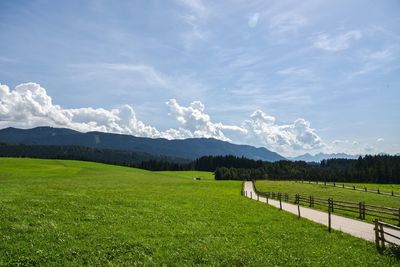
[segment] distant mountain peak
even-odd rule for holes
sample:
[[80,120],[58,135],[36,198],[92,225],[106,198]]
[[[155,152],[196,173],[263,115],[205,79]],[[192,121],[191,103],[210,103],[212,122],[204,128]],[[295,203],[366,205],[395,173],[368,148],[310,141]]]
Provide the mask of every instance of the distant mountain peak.
[[306,153],[302,155],[295,157],[288,158],[288,159],[296,161],[316,162],[319,162],[325,159],[339,158],[352,159],[357,159],[359,155],[352,155],[344,153],[329,153],[331,154],[320,152],[314,155],[313,155],[309,153]]

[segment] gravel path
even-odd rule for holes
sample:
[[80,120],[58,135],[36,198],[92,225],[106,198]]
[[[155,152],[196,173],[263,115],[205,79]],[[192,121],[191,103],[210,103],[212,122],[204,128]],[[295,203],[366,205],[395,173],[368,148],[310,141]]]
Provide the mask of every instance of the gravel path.
[[[375,241],[375,233],[373,224],[352,219],[332,214],[331,217],[331,225],[332,229],[338,230],[347,233],[356,237],[364,239],[370,241]],[[302,218],[306,218],[310,220],[324,225],[328,225],[328,213],[300,206],[300,213]],[[246,196],[255,200],[266,203],[266,197],[257,196],[254,190],[252,182],[246,181],[244,185],[244,191]],[[282,202],[282,209],[293,214],[298,215],[298,206],[293,204]],[[280,204],[278,200],[268,199],[268,204],[278,208],[280,208]],[[397,236],[400,236],[400,231],[385,228],[385,231]],[[400,240],[391,237],[386,234],[385,238],[390,241],[400,245]]]

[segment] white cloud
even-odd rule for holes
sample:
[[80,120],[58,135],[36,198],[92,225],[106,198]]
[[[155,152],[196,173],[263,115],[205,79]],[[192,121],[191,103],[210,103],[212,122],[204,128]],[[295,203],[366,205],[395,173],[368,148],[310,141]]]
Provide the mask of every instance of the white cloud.
[[158,71],[153,67],[149,65],[139,64],[112,63],[98,62],[96,63],[74,64],[67,65],[71,68],[80,70],[85,73],[89,73],[89,75],[103,75],[106,73],[112,72],[120,75],[122,73],[129,74],[132,79],[138,84],[144,84],[148,86],[165,87],[170,87],[170,81],[169,77],[162,73]]
[[135,111],[131,106],[127,105],[112,109],[94,108],[89,107],[83,108],[67,109],[53,103],[51,98],[43,87],[35,83],[27,83],[16,86],[15,90],[11,90],[5,85],[0,85],[0,127],[15,127],[26,128],[40,126],[65,127],[84,132],[95,131],[119,133],[145,137],[175,139],[204,137],[241,143],[245,140],[252,140],[253,144],[257,143],[279,152],[290,154],[294,151],[311,150],[325,147],[325,145],[307,120],[297,119],[291,124],[278,124],[275,118],[259,110],[255,111],[248,120],[244,121],[241,126],[235,125],[228,125],[221,122],[214,122],[206,112],[204,104],[199,101],[195,101],[186,106],[181,106],[174,98],[165,103],[170,107],[170,115],[175,116],[180,125],[178,129],[169,129],[162,131],[137,119]]
[[384,138],[379,138],[378,137],[377,142],[384,142]]
[[312,70],[306,68],[302,68],[288,67],[290,68],[283,69],[277,72],[280,75],[287,76],[295,78],[299,78],[309,80],[315,80],[316,78],[316,77]]
[[338,51],[347,49],[352,41],[362,38],[362,34],[360,31],[354,30],[355,31],[351,31],[332,37],[326,34],[319,34],[315,40],[314,41],[314,46],[321,49],[329,51]]
[[178,0],[177,2],[189,10],[194,14],[199,17],[202,17],[207,15],[208,11],[206,7],[202,1],[200,0]]
[[392,50],[390,49],[384,49],[382,50],[373,52],[366,56],[367,59],[369,59],[381,61],[390,61],[396,58]]
[[170,107],[171,115],[175,116],[178,122],[181,124],[184,131],[188,136],[186,137],[201,137],[214,138],[227,141],[231,141],[224,133],[224,131],[231,131],[243,133],[246,133],[246,130],[242,128],[237,126],[225,125],[226,124],[212,122],[209,115],[205,113],[205,108],[203,104],[199,101],[194,101],[188,107],[180,106],[175,99],[170,99],[166,104]]
[[92,108],[64,109],[58,105],[54,105],[50,96],[48,96],[46,90],[36,83],[27,83],[18,85],[12,92],[6,85],[0,85],[0,126],[32,127],[45,125],[59,127],[66,127],[81,131],[97,131],[121,133],[150,137],[162,137],[163,135],[156,128],[149,126],[138,120],[132,107],[127,105],[114,109],[108,110],[100,108],[96,109]]
[[[271,116],[260,110],[255,111],[250,117],[250,119],[243,122],[241,126],[231,125],[226,125],[220,122],[213,122],[210,117],[205,111],[204,105],[199,101],[195,101],[191,103],[186,107],[180,106],[175,99],[171,99],[167,103],[171,111],[171,115],[175,116],[182,127],[179,132],[185,131],[187,137],[210,137],[222,140],[231,141],[237,141],[245,139],[253,140],[252,143],[257,143],[279,152],[287,154],[290,154],[298,150],[311,150],[323,148],[325,145],[317,134],[315,129],[311,128],[309,122],[301,118],[296,120],[291,124],[277,124],[275,117]],[[253,142],[255,138],[260,142]]]
[[250,17],[249,15],[248,22],[248,26],[251,28],[255,28],[253,27],[257,26],[259,19],[260,16],[259,13],[256,13],[252,14]]
[[262,140],[264,144],[276,151],[281,152],[286,154],[290,154],[294,151],[299,150],[310,150],[323,148],[325,145],[322,140],[317,134],[315,129],[311,128],[310,123],[302,118],[297,119],[291,124],[277,124],[275,117],[271,116],[260,110],[256,110],[251,116],[250,120],[245,121],[244,128],[248,129],[252,134]]
[[385,66],[397,58],[398,48],[399,47],[392,47],[381,50],[367,53],[367,54],[363,56],[363,63],[362,67],[358,70],[351,73],[349,77],[351,78],[360,75],[368,74],[369,73],[379,71],[389,71],[392,69]]
[[204,4],[201,0],[179,0],[176,2],[185,8],[185,13],[180,17],[184,23],[189,26],[189,30],[186,30],[180,34],[184,45],[186,49],[190,49],[197,42],[206,39],[207,35],[205,31],[201,27],[202,24],[206,19],[209,15],[209,10]]
[[[105,79],[112,78],[112,81],[116,83],[116,91],[120,81],[122,85],[127,85],[132,88],[142,89],[141,93],[150,91],[155,92],[168,91],[169,94],[173,96],[179,95],[185,97],[187,96],[200,98],[203,93],[207,90],[207,87],[199,80],[195,74],[191,73],[180,72],[179,75],[171,75],[153,66],[145,64],[119,63],[96,62],[92,63],[84,63],[70,64],[67,66],[78,73],[77,75],[87,78],[88,76],[93,79]],[[185,87],[185,91],[181,89]]]
[[358,141],[354,140],[355,141],[347,140],[341,140],[337,139],[331,142],[335,145],[342,145],[340,144],[349,145],[358,145]]
[[308,19],[298,14],[292,13],[293,12],[289,12],[287,13],[279,14],[275,16],[270,19],[269,27],[271,32],[275,34],[279,34],[296,31],[300,28],[305,27],[308,23]]

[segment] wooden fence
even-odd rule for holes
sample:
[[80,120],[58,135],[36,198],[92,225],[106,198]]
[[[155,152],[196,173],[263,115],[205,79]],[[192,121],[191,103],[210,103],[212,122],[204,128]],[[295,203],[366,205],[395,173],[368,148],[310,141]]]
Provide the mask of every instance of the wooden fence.
[[334,183],[329,183],[325,181],[311,181],[299,180],[295,180],[292,182],[301,183],[313,184],[318,184],[326,186],[330,186],[337,187],[354,190],[358,191],[374,193],[391,196],[398,197],[400,197],[400,193],[392,191],[390,192],[381,191],[378,187],[376,190],[369,189],[365,187],[363,188],[357,187],[353,185],[345,185],[344,183],[340,183],[332,182]]
[[347,201],[335,200],[332,198],[324,199],[315,197],[311,195],[302,195],[300,194],[290,195],[286,193],[276,192],[262,192],[257,190],[257,188],[254,188],[255,192],[259,195],[263,196],[267,198],[275,199],[286,202],[291,202],[298,205],[307,206],[311,208],[318,206],[327,208],[328,212],[336,213],[334,211],[346,211],[355,214],[359,219],[364,220],[366,219],[366,216],[370,216],[374,218],[378,218],[384,220],[388,222],[398,224],[400,227],[400,208],[395,208],[373,205],[367,204],[364,202],[351,202]]
[[[377,220],[374,220],[375,239],[376,245],[378,249],[384,249],[386,244],[398,246],[397,245],[394,241],[393,243],[394,240],[400,240],[400,236],[398,236],[392,233],[388,232],[387,228],[388,229],[390,229],[400,231],[400,227],[383,222],[376,219]],[[392,241],[391,241],[388,239],[392,239]]]
[[[397,226],[380,221],[378,219],[374,219],[375,242],[378,249],[385,249],[386,244],[397,247],[399,246],[397,241],[400,240],[400,236],[398,233],[400,230],[400,207],[396,219],[399,226]],[[311,196],[306,197],[296,194],[294,201],[298,208],[298,216],[301,217],[300,210],[300,204],[304,201],[303,203],[308,203],[308,207],[315,207],[315,205],[326,205],[328,209],[328,230],[331,231],[331,214],[336,210],[344,210],[354,212],[356,208],[355,205],[351,206],[357,202],[335,201],[331,198],[327,200],[322,199]],[[368,205],[359,201],[358,206],[359,219],[365,219],[365,215],[377,216],[371,212],[376,212],[379,216],[379,213],[384,213],[386,218],[391,219],[395,217],[387,217],[390,213],[378,209],[398,210],[391,208],[383,207],[372,205]],[[283,194],[279,192],[264,192],[258,191],[253,182],[253,188],[258,200],[260,195],[265,196],[267,204],[269,198],[271,198],[279,200],[280,210],[282,210],[282,200],[289,202],[294,199],[285,193]],[[252,191],[248,192],[241,189],[241,195],[252,198],[253,200],[253,195]],[[369,209],[369,207],[376,208],[374,209]]]

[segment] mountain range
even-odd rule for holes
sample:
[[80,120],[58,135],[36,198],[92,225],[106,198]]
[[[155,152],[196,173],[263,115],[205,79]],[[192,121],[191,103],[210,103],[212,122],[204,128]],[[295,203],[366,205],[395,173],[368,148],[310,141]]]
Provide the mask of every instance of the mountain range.
[[356,159],[360,156],[358,155],[352,155],[344,153],[334,153],[330,154],[324,153],[320,153],[313,155],[307,153],[305,154],[300,156],[288,158],[289,159],[295,161],[317,162],[319,162],[323,160],[324,159],[340,158],[351,159]]
[[194,138],[174,140],[146,138],[128,135],[98,132],[88,132],[84,133],[69,129],[64,128],[42,127],[38,127],[30,129],[19,129],[10,127],[0,130],[0,143],[11,144],[40,145],[46,145],[65,146],[72,145],[96,148],[141,152],[148,153],[157,156],[164,156],[174,158],[188,159],[192,160],[207,155],[232,155],[240,157],[243,156],[247,158],[266,161],[271,161],[286,160],[283,156],[262,147],[257,148],[249,145],[238,145],[223,141],[210,138]]

